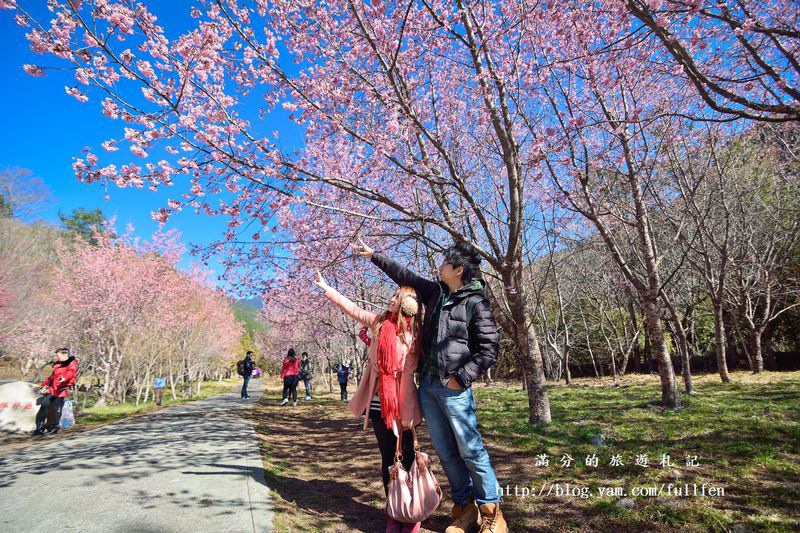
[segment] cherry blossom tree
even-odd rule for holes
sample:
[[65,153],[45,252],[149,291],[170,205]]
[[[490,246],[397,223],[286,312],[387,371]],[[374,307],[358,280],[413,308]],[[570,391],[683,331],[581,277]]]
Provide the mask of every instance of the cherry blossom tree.
[[3,279],[1,284],[7,295],[5,313],[0,318],[0,340],[4,354],[18,365],[22,376],[38,375],[39,368],[52,359],[53,346],[65,345],[64,338],[71,318],[64,315],[53,292],[51,283],[52,273],[57,261],[56,243],[62,237],[55,228],[42,224],[27,225],[15,219],[0,218],[0,263]]
[[708,106],[724,114],[761,121],[779,122],[800,120],[800,60],[800,28],[798,24],[798,3],[793,0],[625,0],[627,9],[642,25],[646,41],[663,50],[667,60],[682,70],[691,86]]
[[[275,241],[256,246],[239,243],[236,232],[250,216],[256,228],[248,231],[252,243],[276,227],[272,215],[300,196],[306,205],[368,221],[371,212],[396,235],[400,230],[420,236],[425,225],[428,239],[441,247],[451,240],[471,240],[503,283],[513,337],[519,348],[529,385],[531,421],[548,422],[550,418],[542,360],[535,331],[531,328],[522,281],[523,221],[526,205],[537,200],[523,191],[529,170],[528,157],[517,143],[507,87],[519,80],[522,71],[509,71],[491,55],[521,37],[509,17],[512,13],[496,12],[483,21],[484,13],[467,4],[411,3],[401,8],[339,1],[320,11],[313,2],[256,3],[256,10],[233,2],[213,2],[191,10],[198,27],[170,42],[147,7],[119,2],[51,3],[54,15],[49,29],[17,5],[18,22],[32,26],[28,36],[35,51],[52,54],[75,67],[76,83],[66,93],[87,102],[90,90],[104,92],[103,111],[107,116],[128,122],[124,137],[134,155],[146,159],[158,144],[168,153],[185,152],[176,164],[163,160],[143,165],[99,166],[99,158],[89,150],[73,167],[83,181],[113,181],[120,185],[158,187],[172,184],[177,175],[188,175],[192,186],[181,200],[174,200],[153,216],[160,221],[182,207],[231,217],[225,245],[235,266],[279,251]],[[266,113],[280,103],[306,130],[305,150],[296,156],[281,151],[272,136],[256,135],[254,127],[236,109],[255,87],[263,88]],[[295,59],[313,65],[292,77],[277,62],[284,47]],[[330,216],[318,223],[317,234],[329,232],[338,222]],[[120,91],[122,77],[141,90],[141,96]],[[295,213],[283,211],[284,228]],[[111,140],[103,147],[113,151],[119,141]],[[208,195],[225,195],[213,206]],[[35,76],[47,70],[39,67],[27,69]],[[502,34],[494,50],[494,31]]]
[[7,290],[4,284],[5,280],[5,276],[0,274],[0,317],[4,317],[7,313],[7,308],[9,300],[9,295]]
[[[281,362],[288,348],[295,348],[298,352],[307,351],[318,369],[332,371],[337,363],[345,359],[350,360],[357,380],[362,375],[367,354],[363,343],[357,335],[360,326],[335,307],[329,304],[316,289],[309,290],[309,282],[306,277],[305,263],[288,264],[285,271],[278,275],[265,295],[264,315],[269,327],[267,343],[270,348],[267,357],[277,362]],[[359,305],[377,312],[384,311],[390,291],[386,285],[375,279],[374,267],[366,262],[350,257],[327,267],[331,284],[336,286]],[[326,266],[324,259],[319,261],[320,267]]]
[[[51,60],[75,73],[65,92],[83,103],[98,98],[105,116],[123,122],[120,135],[101,144],[107,152],[127,145],[135,162],[105,165],[90,148],[73,165],[80,180],[156,189],[184,184],[167,205],[152,215],[161,222],[180,209],[230,218],[224,239],[198,252],[225,255],[232,285],[241,290],[267,290],[283,268],[291,280],[309,282],[315,267],[340,272],[347,248],[357,233],[427,273],[434,255],[453,240],[473,243],[485,261],[485,275],[500,282],[495,298],[500,325],[516,347],[528,389],[531,423],[551,421],[540,341],[532,322],[536,306],[526,288],[524,261],[541,240],[543,227],[536,218],[546,205],[582,214],[602,237],[616,264],[643,304],[645,328],[659,366],[664,406],[680,405],[661,318],[663,278],[645,191],[652,190],[649,169],[659,156],[659,145],[684,134],[689,121],[725,119],[726,110],[682,89],[693,75],[664,62],[663,48],[651,46],[661,34],[652,29],[642,37],[630,9],[641,5],[614,0],[586,3],[475,2],[424,0],[392,4],[338,0],[320,6],[310,0],[243,3],[236,0],[199,0],[186,9],[194,20],[184,33],[167,32],[147,5],[111,0],[49,2],[50,13],[41,17],[12,0],[1,1],[26,29],[32,49],[48,59],[23,68],[34,77],[49,74]],[[796,82],[788,67],[775,76],[766,71],[751,94],[755,104],[764,108],[763,95],[782,112]],[[305,134],[302,149],[284,148],[269,118],[287,112]],[[670,12],[657,14],[656,24],[671,31],[720,26],[701,6],[702,17],[685,23]],[[769,49],[793,51],[796,43],[791,33]],[[622,250],[617,237],[620,228],[630,230],[630,249]],[[746,119],[763,117],[745,104],[737,103]],[[694,63],[722,72],[728,65],[698,60]],[[761,31],[758,20],[741,31]],[[721,74],[704,74],[718,85]],[[631,268],[633,259],[641,261],[642,269]]]
[[729,201],[723,217],[729,220],[734,239],[731,248],[731,278],[726,288],[726,303],[736,315],[733,321],[751,369],[755,374],[763,370],[762,338],[767,328],[784,314],[800,305],[800,280],[791,265],[800,244],[800,205],[798,191],[796,144],[794,140],[797,130],[796,126],[780,128],[781,134],[764,136],[765,128],[760,128],[730,147],[735,164],[728,177]]
[[176,269],[175,264],[182,252],[179,236],[175,231],[156,234],[149,243],[133,238],[131,228],[120,237],[113,239],[111,230],[95,235],[95,246],[79,239],[71,246],[63,245],[59,247],[60,263],[54,276],[53,287],[60,295],[60,304],[78,321],[77,336],[86,356],[84,362],[88,372],[103,375],[103,386],[99,401],[124,400],[130,390],[140,396],[143,388],[149,387],[150,376],[157,366],[168,373],[174,395],[177,382],[185,383],[184,394],[191,395],[193,385],[199,385],[206,373],[215,366],[231,367],[243,331],[233,314],[227,298],[208,287],[207,281],[198,270],[187,275]]

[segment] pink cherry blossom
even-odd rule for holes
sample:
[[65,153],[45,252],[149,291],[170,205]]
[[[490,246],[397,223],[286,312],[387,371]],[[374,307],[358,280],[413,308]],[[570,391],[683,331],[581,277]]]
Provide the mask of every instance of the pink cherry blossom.
[[[664,0],[460,3],[436,1],[402,4],[333,0],[323,6],[311,0],[257,1],[253,11],[234,0],[188,8],[184,26],[164,29],[145,5],[109,0],[85,1],[78,10],[86,25],[76,25],[72,6],[62,0],[50,0],[51,16],[25,35],[33,50],[74,69],[89,54],[94,75],[87,90],[103,95],[102,113],[119,119],[132,153],[146,161],[112,168],[81,157],[72,165],[79,179],[155,189],[173,179],[182,199],[199,213],[225,217],[227,225],[216,244],[203,248],[204,260],[216,253],[226,267],[225,278],[238,291],[274,290],[273,320],[287,307],[294,319],[315,301],[310,273],[318,267],[347,282],[359,279],[365,265],[353,264],[348,247],[357,234],[426,270],[434,253],[457,238],[477,246],[487,268],[497,279],[497,299],[512,321],[527,330],[529,315],[522,258],[540,257],[544,230],[536,224],[545,213],[562,234],[584,221],[612,236],[617,229],[610,208],[619,207],[617,218],[647,214],[648,202],[633,206],[637,191],[663,192],[660,176],[640,170],[659,168],[659,147],[695,141],[698,122],[729,136],[747,126],[729,119],[796,121],[800,114],[795,38],[775,29],[793,26],[793,2],[748,0],[731,4],[730,13],[699,0]],[[527,376],[544,387],[543,363],[534,332],[528,338],[514,336]],[[302,138],[293,144],[270,136],[272,112],[289,113]],[[384,287],[365,281],[358,286],[376,302]],[[639,279],[621,259],[616,265],[631,283]],[[172,212],[169,206],[152,214],[163,224]],[[173,166],[154,164],[161,148]],[[347,337],[346,328],[334,331],[338,339]],[[733,32],[750,20],[743,36]],[[753,31],[762,37],[742,43]],[[653,294],[640,284],[641,297]],[[274,328],[279,341],[286,329]],[[75,98],[88,98],[68,88]]]
[[115,142],[112,138],[112,140],[103,141],[102,146],[105,150],[111,152],[119,150],[117,149],[119,148],[115,146]]
[[83,103],[88,102],[89,99],[88,96],[80,92],[77,88],[65,86],[65,90],[68,95],[75,97],[78,101]]
[[35,65],[25,64],[23,67],[24,71],[31,76],[36,77],[42,77],[46,75],[41,67]]

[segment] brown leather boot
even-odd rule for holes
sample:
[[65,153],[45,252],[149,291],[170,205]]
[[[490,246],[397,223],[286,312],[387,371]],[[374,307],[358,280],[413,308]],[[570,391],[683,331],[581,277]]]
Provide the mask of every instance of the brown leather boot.
[[474,500],[471,500],[464,506],[454,503],[452,511],[453,520],[444,533],[473,533],[481,524],[481,517],[477,506]]
[[508,529],[507,524],[500,509],[499,504],[484,504],[480,506],[480,512],[482,520],[482,526],[479,533],[507,533]]

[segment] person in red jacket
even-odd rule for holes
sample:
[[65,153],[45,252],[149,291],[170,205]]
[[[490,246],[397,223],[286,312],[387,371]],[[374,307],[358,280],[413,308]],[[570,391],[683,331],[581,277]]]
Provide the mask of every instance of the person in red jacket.
[[285,405],[289,402],[289,398],[292,397],[294,406],[297,406],[297,386],[300,380],[300,360],[296,355],[294,348],[290,348],[284,361],[282,366],[281,377],[284,383],[282,400],[281,405]]
[[79,364],[68,348],[60,348],[55,352],[57,360],[50,375],[41,385],[44,396],[36,417],[36,428],[32,433],[36,435],[57,433],[59,429],[59,423],[64,402],[70,388],[75,384]]

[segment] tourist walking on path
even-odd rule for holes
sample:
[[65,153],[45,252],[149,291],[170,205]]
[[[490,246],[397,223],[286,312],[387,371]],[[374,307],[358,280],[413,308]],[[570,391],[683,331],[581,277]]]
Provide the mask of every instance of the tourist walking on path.
[[348,385],[350,373],[350,360],[344,360],[337,366],[337,379],[340,386],[341,401],[347,401],[348,399],[347,387]]
[[488,301],[484,295],[484,282],[477,278],[481,258],[473,248],[465,243],[456,243],[442,253],[444,257],[439,269],[439,282],[422,278],[384,255],[376,253],[359,238],[358,253],[368,258],[397,284],[414,288],[426,308],[420,338],[423,353],[420,357],[420,403],[432,442],[449,481],[453,503],[453,520],[445,533],[463,533],[481,525],[481,533],[505,533],[507,526],[499,506],[501,492],[481,435],[478,429],[476,407],[471,384],[478,379],[495,363],[499,346],[497,327]]
[[294,348],[290,348],[287,353],[287,357],[283,361],[281,376],[284,384],[281,405],[286,405],[291,399],[295,407],[297,404],[297,388],[300,378],[300,361],[297,357]]
[[241,363],[241,368],[240,372],[243,377],[243,384],[241,390],[241,399],[249,399],[248,386],[250,380],[252,376],[252,372],[255,365],[252,359],[253,351],[247,351],[245,359]]
[[36,416],[36,427],[33,431],[33,435],[54,434],[59,431],[59,424],[64,403],[69,390],[75,383],[78,370],[78,362],[71,354],[68,348],[61,348],[55,351],[56,359],[53,365],[53,369],[49,377],[41,383],[41,391],[45,396],[41,397],[40,407]]
[[[349,316],[372,330],[374,342],[370,342],[368,362],[357,390],[348,405],[356,417],[365,416],[363,430],[371,420],[382,459],[381,473],[385,491],[388,495],[389,469],[393,463],[398,438],[402,432],[402,464],[407,471],[411,468],[415,455],[412,433],[401,431],[420,425],[422,418],[417,389],[413,379],[418,363],[419,304],[414,290],[410,287],[399,287],[388,301],[387,310],[380,314],[366,311],[328,285],[323,276],[319,272],[315,284],[325,291],[324,296],[339,307]],[[387,531],[418,532],[421,524],[403,524],[387,516]]]
[[166,377],[162,376],[155,377],[153,385],[154,387],[154,393],[155,403],[157,407],[162,405],[163,394],[166,386]]
[[313,365],[307,352],[303,352],[301,355],[300,372],[300,377],[304,383],[306,393],[304,399],[306,401],[311,400],[312,383],[314,372]]

